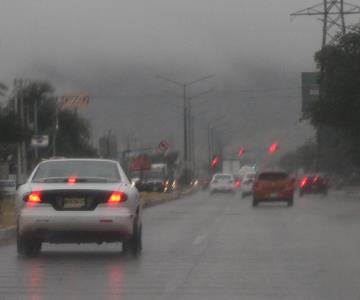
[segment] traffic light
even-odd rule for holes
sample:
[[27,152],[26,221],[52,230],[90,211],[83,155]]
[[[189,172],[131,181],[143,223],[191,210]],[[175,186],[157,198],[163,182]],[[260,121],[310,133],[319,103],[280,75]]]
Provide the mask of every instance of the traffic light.
[[217,164],[218,166],[219,160],[219,156],[215,155],[215,157],[214,155],[211,161],[211,166],[213,169],[216,168]]
[[277,151],[279,147],[277,142],[276,142],[274,143],[273,143],[269,146],[268,151],[269,154],[272,154]]
[[242,147],[241,146],[238,152],[238,158],[241,158],[242,155],[244,155],[245,151],[246,150]]

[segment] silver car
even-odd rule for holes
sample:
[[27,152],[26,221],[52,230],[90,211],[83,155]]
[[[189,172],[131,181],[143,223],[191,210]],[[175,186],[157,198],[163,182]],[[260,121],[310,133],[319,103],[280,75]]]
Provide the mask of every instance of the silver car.
[[235,183],[235,179],[233,175],[231,174],[224,174],[220,173],[214,175],[210,183],[210,193],[212,194],[216,192],[229,192],[234,193],[236,192]]
[[142,250],[142,212],[139,194],[135,186],[130,183],[118,162],[112,160],[96,159],[51,159],[42,162],[37,166],[29,177],[26,183],[19,187],[16,200],[17,216],[17,247],[19,255],[30,256],[40,254],[42,242],[57,243],[88,243],[123,242],[123,252],[131,252],[136,255]]

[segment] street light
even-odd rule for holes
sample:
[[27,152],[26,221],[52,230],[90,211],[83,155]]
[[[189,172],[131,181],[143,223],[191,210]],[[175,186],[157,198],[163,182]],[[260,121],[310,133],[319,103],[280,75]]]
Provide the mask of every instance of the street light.
[[169,82],[178,86],[182,88],[183,94],[183,110],[184,132],[184,162],[186,163],[188,160],[188,140],[189,142],[188,134],[189,122],[190,122],[188,114],[189,106],[187,102],[191,99],[187,97],[187,91],[188,87],[197,83],[211,78],[215,76],[216,75],[209,75],[202,77],[199,78],[189,82],[179,82],[163,76],[157,75],[156,78]]

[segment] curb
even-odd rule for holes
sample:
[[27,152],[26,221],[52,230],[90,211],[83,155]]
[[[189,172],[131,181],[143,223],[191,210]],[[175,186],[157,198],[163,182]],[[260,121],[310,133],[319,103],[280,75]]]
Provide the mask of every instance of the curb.
[[11,238],[15,236],[16,232],[16,226],[11,226],[1,229],[0,230],[0,241],[3,241]]
[[190,188],[186,190],[181,192],[174,193],[171,197],[157,201],[156,200],[148,203],[146,203],[143,205],[143,209],[149,208],[152,207],[168,202],[180,199],[184,196],[190,195],[196,191],[198,189],[194,188]]

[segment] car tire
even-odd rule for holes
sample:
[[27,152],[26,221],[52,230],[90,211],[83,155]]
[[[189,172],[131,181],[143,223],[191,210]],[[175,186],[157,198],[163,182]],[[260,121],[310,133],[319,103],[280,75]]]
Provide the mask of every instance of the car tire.
[[135,221],[133,233],[131,237],[123,242],[123,253],[126,254],[130,253],[135,256],[139,255],[141,253],[142,249],[142,225]]
[[253,199],[252,204],[253,207],[257,207],[258,205],[258,200],[257,199]]
[[299,195],[301,198],[304,194],[305,193],[301,190],[300,189]]
[[32,239],[28,237],[17,235],[17,251],[19,255],[19,256],[28,257],[34,257],[39,255],[41,251],[42,243],[41,241],[34,239]]
[[288,199],[287,203],[289,207],[292,207],[294,202],[293,199],[294,198],[289,198],[291,199]]
[[243,192],[242,191],[241,197],[242,199],[246,198],[246,194]]

